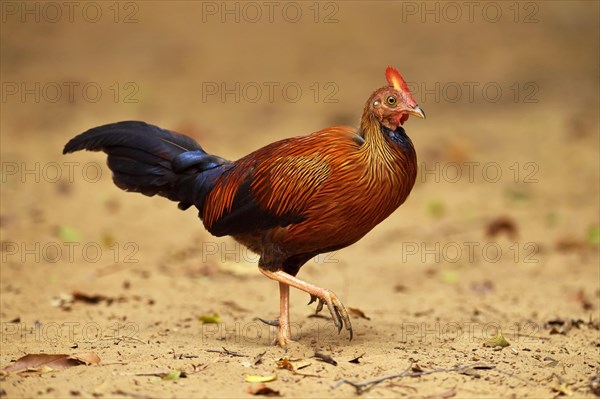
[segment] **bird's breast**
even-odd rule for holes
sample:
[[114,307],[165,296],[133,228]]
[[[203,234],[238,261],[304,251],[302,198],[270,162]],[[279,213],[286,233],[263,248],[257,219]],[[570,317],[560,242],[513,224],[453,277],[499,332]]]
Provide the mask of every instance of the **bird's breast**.
[[363,159],[358,154],[332,168],[331,174],[317,196],[313,199],[303,222],[288,227],[280,232],[285,242],[301,244],[306,248],[328,247],[333,246],[342,247],[352,244],[360,239],[390,215],[405,201],[413,186],[416,178],[416,167],[406,164],[404,159],[399,159],[397,165],[379,161],[370,163]]

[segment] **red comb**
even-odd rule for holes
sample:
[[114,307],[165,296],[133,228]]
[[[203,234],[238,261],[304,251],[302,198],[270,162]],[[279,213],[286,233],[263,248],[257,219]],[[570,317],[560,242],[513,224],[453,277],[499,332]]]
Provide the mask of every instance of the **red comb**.
[[402,76],[394,67],[388,66],[386,70],[386,78],[390,86],[394,87],[395,89],[400,90],[406,93],[411,93],[406,82]]

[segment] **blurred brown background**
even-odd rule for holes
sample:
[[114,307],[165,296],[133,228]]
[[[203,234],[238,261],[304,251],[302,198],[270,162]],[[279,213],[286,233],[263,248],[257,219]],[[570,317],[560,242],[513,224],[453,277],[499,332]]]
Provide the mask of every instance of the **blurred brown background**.
[[[0,230],[2,241],[1,320],[4,326],[17,318],[30,327],[36,322],[94,322],[104,327],[114,320],[133,320],[143,342],[157,337],[184,352],[224,345],[252,354],[268,343],[267,338],[248,344],[206,338],[195,316],[215,311],[227,322],[246,322],[277,310],[276,285],[260,277],[246,255],[229,240],[212,238],[203,230],[194,211],[182,212],[166,200],[124,193],[113,186],[102,154],[60,155],[66,140],[93,126],[120,120],[142,120],[191,135],[208,151],[233,160],[275,140],[339,124],[355,125],[371,92],[385,84],[384,67],[394,65],[410,83],[415,98],[427,114],[427,121],[410,119],[405,126],[417,149],[420,171],[418,182],[406,204],[360,243],[303,269],[300,276],[336,291],[349,306],[362,308],[373,320],[357,320],[358,338],[350,344],[334,335],[324,340],[299,339],[306,346],[333,345],[340,357],[369,352],[372,362],[355,372],[361,377],[381,375],[377,369],[406,368],[406,351],[417,351],[421,361],[436,367],[481,347],[482,336],[452,340],[458,356],[434,336],[415,341],[402,335],[405,322],[456,322],[495,323],[503,327],[532,322],[539,350],[560,352],[561,345],[582,354],[598,352],[588,330],[556,338],[547,346],[544,323],[552,317],[598,319],[599,125],[599,6],[597,2],[402,2],[398,1],[264,2],[139,1],[135,2],[3,2],[0,45],[1,105],[0,119],[2,168]],[[236,396],[245,394],[241,375],[250,370],[222,365],[201,350],[198,355],[212,366],[178,394]],[[169,362],[172,357],[160,344],[128,347],[117,354],[113,346],[94,339],[88,348],[137,370],[158,365],[186,368],[190,361]],[[459,396],[526,394],[535,388],[499,374],[484,383],[457,376],[448,382],[459,386]],[[14,396],[67,394],[77,379],[104,380],[102,368],[80,375],[60,374],[66,384],[58,388],[50,382],[7,380],[5,391]],[[114,297],[143,297],[106,308],[74,308],[70,314],[51,306],[51,298],[77,289]],[[28,352],[66,351],[77,338],[64,335],[50,346],[48,339],[22,339],[4,330],[4,342],[20,345],[3,346],[0,366]],[[587,376],[598,372],[599,362],[565,356],[573,370],[562,375],[579,395],[591,395]],[[289,396],[349,395],[352,390],[333,390],[306,380],[292,388],[283,377],[275,386]],[[538,378],[537,396],[551,396],[552,372],[528,375],[536,361],[522,352],[513,365],[526,379]],[[157,392],[121,376],[116,383],[126,392]],[[440,382],[435,377],[419,382],[418,394],[434,393]],[[80,248],[89,242],[105,251],[93,262]],[[295,320],[308,313],[299,294],[293,294]],[[207,252],[206,242],[234,253],[233,257]],[[209,378],[240,382],[214,388],[208,389]],[[135,263],[126,262],[127,243],[135,243]],[[64,240],[82,244],[69,259]],[[381,393],[393,397],[407,392],[387,387]],[[243,311],[228,308],[231,292]],[[302,323],[303,335],[311,337],[315,330]],[[497,258],[481,248],[502,249]],[[100,395],[116,395],[108,388],[97,388]],[[520,350],[518,336],[506,336]],[[332,380],[328,370],[313,370]],[[281,357],[275,347],[266,356]]]

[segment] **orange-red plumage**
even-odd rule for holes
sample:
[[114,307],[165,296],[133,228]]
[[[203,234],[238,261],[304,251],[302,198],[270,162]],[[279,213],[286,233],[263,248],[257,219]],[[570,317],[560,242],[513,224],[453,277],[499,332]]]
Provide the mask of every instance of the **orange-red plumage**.
[[[269,240],[265,246],[283,246],[289,255],[318,252],[327,248],[347,246],[358,240],[385,218],[404,201],[414,182],[416,174],[416,158],[409,142],[405,148],[396,144],[388,145],[384,139],[379,142],[381,133],[377,131],[363,138],[355,129],[348,127],[334,127],[305,136],[284,140],[260,149],[237,161],[229,174],[222,176],[208,196],[202,214],[207,230],[226,213],[232,210],[235,194],[244,179],[251,177],[250,192],[258,208],[280,216],[291,213],[306,216],[306,220],[289,226],[277,227],[268,232]],[[246,239],[243,234],[240,239],[243,243]]]
[[401,126],[412,115],[424,118],[424,114],[412,97],[405,81],[395,69],[388,67],[385,77],[390,85],[374,91],[365,105],[358,129],[347,127],[331,127],[308,135],[281,140],[259,149],[236,161],[231,162],[206,153],[196,142],[187,137],[140,122],[123,122],[95,128],[71,140],[65,147],[64,153],[82,149],[106,151],[115,184],[122,188],[150,195],[157,194],[179,202],[182,209],[195,205],[207,230],[216,236],[230,235],[260,255],[259,266],[263,274],[279,282],[281,290],[281,312],[279,320],[278,344],[285,346],[290,339],[288,304],[289,285],[298,288],[320,301],[318,310],[326,303],[339,330],[344,326],[352,333],[349,317],[345,308],[333,293],[295,278],[302,265],[317,254],[343,248],[356,242],[387,217],[405,201],[414,184],[416,176],[416,156],[412,143]]

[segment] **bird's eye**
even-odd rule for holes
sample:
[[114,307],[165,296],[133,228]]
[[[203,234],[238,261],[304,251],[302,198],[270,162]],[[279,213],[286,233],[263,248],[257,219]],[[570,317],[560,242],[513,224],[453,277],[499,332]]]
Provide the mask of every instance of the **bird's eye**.
[[392,96],[388,96],[386,100],[389,105],[396,105],[397,100],[396,99],[396,98]]

